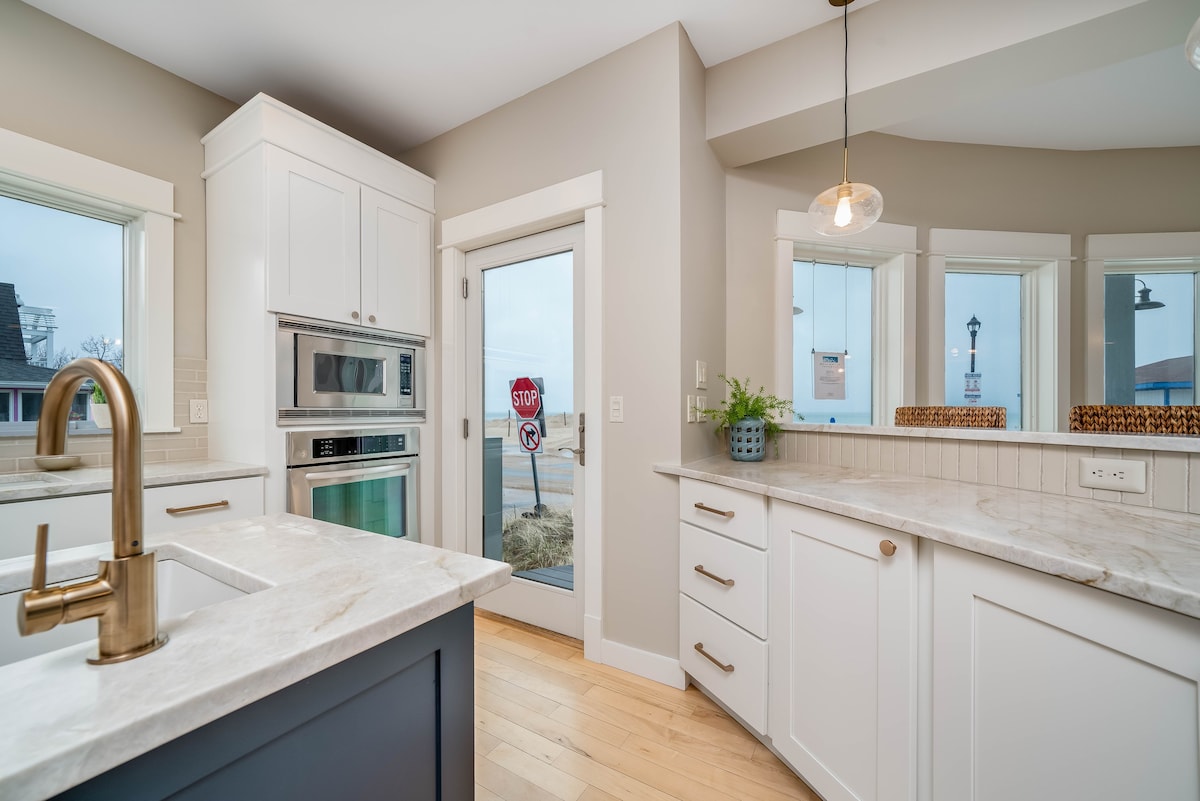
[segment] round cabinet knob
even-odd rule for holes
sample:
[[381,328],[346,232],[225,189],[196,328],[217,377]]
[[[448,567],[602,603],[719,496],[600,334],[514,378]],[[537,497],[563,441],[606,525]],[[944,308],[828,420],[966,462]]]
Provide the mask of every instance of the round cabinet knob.
[[369,322],[374,323],[376,322],[376,316],[372,314],[368,318]]
[[357,320],[358,320],[360,315],[358,311],[352,311],[351,314],[352,319]]
[[897,547],[891,540],[884,540],[880,542],[879,548],[881,553],[885,556],[891,557],[896,553]]

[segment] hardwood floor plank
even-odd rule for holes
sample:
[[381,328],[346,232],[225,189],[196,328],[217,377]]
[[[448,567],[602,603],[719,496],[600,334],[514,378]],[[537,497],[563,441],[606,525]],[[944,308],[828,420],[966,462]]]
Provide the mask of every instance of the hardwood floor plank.
[[476,704],[476,730],[491,735],[496,739],[517,748],[544,763],[549,764],[563,750],[562,746],[533,731]]
[[626,731],[590,718],[581,720],[582,726],[576,727],[540,714],[498,696],[490,694],[483,694],[476,699],[477,705],[535,733],[565,748],[569,748],[585,755],[596,749],[597,742],[615,746],[621,746],[630,735]]
[[500,741],[498,737],[486,731],[481,730],[477,723],[475,731],[474,750],[476,754],[485,755],[498,745]]
[[793,801],[800,798],[806,801],[820,801],[800,779],[789,772],[787,776],[771,773],[766,783],[758,780],[768,773],[755,767],[750,759],[745,761],[746,769],[739,773],[708,760],[700,759],[679,752],[661,743],[631,735],[622,748],[638,754],[651,763],[679,774],[697,779],[736,798],[757,801]]
[[[515,775],[548,792],[561,801],[576,801],[586,788],[589,783],[542,761],[507,743],[502,742],[489,753],[486,759],[499,765]],[[560,755],[567,752],[563,749],[559,749]]]
[[668,794],[615,770],[568,750],[563,752],[555,762],[555,766],[594,787],[624,801],[691,801]]
[[[476,784],[475,787],[474,801],[507,801],[481,785]],[[582,795],[580,801],[586,801]]]
[[747,739],[745,731],[731,733],[708,725],[689,716],[678,715],[655,705],[618,693],[603,687],[595,686],[586,692],[586,699],[662,725],[676,732],[698,739],[706,741],[748,757],[752,756],[755,742]]
[[515,668],[527,675],[537,677],[576,694],[583,694],[594,686],[590,681],[555,669],[538,662],[523,658],[517,654],[495,647],[480,641],[476,646],[476,656],[486,658],[494,662]]
[[542,714],[548,715],[554,712],[559,706],[558,702],[480,670],[477,666],[476,671],[476,691],[483,689],[514,701]]
[[[620,801],[616,797],[589,785],[588,789],[584,793],[578,801]],[[477,798],[476,801],[484,801]]]
[[475,756],[475,782],[505,801],[561,801],[556,796],[524,778],[513,773],[504,767],[484,756]]
[[477,670],[558,703],[568,703],[581,697],[576,688],[556,679],[545,679],[516,667],[495,661],[477,652],[475,661]]

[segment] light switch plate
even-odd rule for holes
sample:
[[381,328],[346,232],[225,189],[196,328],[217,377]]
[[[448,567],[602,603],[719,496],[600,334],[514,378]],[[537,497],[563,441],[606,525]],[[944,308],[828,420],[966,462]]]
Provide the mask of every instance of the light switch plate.
[[1126,460],[1095,458],[1081,458],[1079,462],[1079,485],[1084,488],[1106,489],[1134,493],[1146,493],[1146,463],[1138,460]]
[[707,362],[696,360],[696,375],[695,388],[701,390],[707,390]]
[[610,396],[610,413],[609,418],[610,422],[623,423],[623,396]]
[[691,423],[697,422],[696,401],[696,396],[692,395],[686,395],[685,400],[685,412],[686,422]]
[[707,422],[708,418],[704,416],[701,412],[703,409],[708,408],[707,396],[696,396],[697,422],[702,423]]

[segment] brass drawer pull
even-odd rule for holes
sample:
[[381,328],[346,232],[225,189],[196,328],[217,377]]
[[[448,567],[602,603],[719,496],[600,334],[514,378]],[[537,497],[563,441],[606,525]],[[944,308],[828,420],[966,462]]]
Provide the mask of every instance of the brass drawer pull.
[[694,646],[695,650],[723,671],[727,673],[732,673],[735,669],[732,664],[723,664],[703,649],[703,643],[697,642]]
[[731,510],[725,511],[716,509],[708,506],[700,502],[695,502],[694,508],[730,519],[734,517],[735,512]]
[[227,500],[182,507],[169,507],[164,510],[168,514],[175,515],[211,509],[222,508],[228,508],[231,503]]
[[884,539],[886,540],[881,541],[879,547],[882,554],[889,557],[893,556],[897,551],[897,546],[892,541]]
[[694,571],[716,582],[724,585],[728,587],[733,587],[735,583],[734,579],[722,578],[704,569],[703,565],[694,565]]

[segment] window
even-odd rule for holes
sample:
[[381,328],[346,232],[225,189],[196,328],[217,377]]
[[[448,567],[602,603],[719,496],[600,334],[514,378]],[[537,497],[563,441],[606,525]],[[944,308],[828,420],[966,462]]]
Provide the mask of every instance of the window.
[[[1070,235],[943,229],[930,229],[928,262],[930,319],[943,321],[930,327],[929,404],[934,405],[994,405],[1006,407],[1007,427],[1035,431],[1055,431],[1066,427],[1069,393]],[[967,325],[973,318],[980,323],[976,336],[976,370],[970,370],[970,338]]]
[[[43,389],[57,369],[79,356],[93,356],[122,367],[124,262],[123,225],[0,195],[0,317],[5,323],[0,329],[0,382],[6,390],[20,391],[21,412],[10,433],[27,434],[40,415]],[[80,422],[87,420],[86,388],[72,411],[71,419]]]
[[[860,234],[828,239],[811,232],[804,212],[781,210],[777,216],[777,249],[775,394],[791,399],[805,422],[819,423],[891,425],[896,406],[911,405],[915,397],[915,321],[916,228],[880,222]],[[841,391],[840,377],[845,377],[845,399],[827,397]],[[737,364],[728,368],[737,374]]]
[[792,400],[795,411],[806,421],[870,425],[872,421],[873,282],[871,267],[843,264],[830,264],[813,261],[795,261],[793,265],[793,304],[792,315],[794,364]]
[[1195,403],[1196,349],[1196,303],[1199,272],[1156,272],[1114,273],[1104,275],[1104,403],[1124,405],[1191,405]]
[[[13,215],[44,214],[106,228],[119,247],[114,265],[91,261],[75,275],[59,275],[56,267],[40,267],[41,271],[54,270],[52,289],[35,288],[28,266],[9,262],[33,229],[21,224],[17,240],[10,240],[11,229],[5,231],[0,248],[0,314],[4,310],[3,285],[11,283],[13,295],[29,305],[18,319],[26,364],[45,361],[45,369],[53,369],[58,351],[74,351],[82,344],[70,341],[78,336],[97,338],[97,346],[113,357],[112,349],[119,348],[123,371],[135,392],[145,431],[174,431],[173,270],[173,186],[169,183],[0,128],[0,225]],[[9,413],[10,433],[33,433],[29,418],[40,410],[40,390],[28,384],[23,387],[0,386],[16,393]],[[66,334],[68,324],[75,326],[87,308],[116,309],[115,320],[86,324],[84,334]],[[80,284],[87,286],[86,304],[72,305],[61,299]],[[86,399],[82,395],[73,408],[72,419],[84,420]]]
[[1007,428],[1021,429],[1022,363],[1022,275],[975,272],[947,272],[945,276],[945,404],[952,406],[1002,406],[1006,408]]

